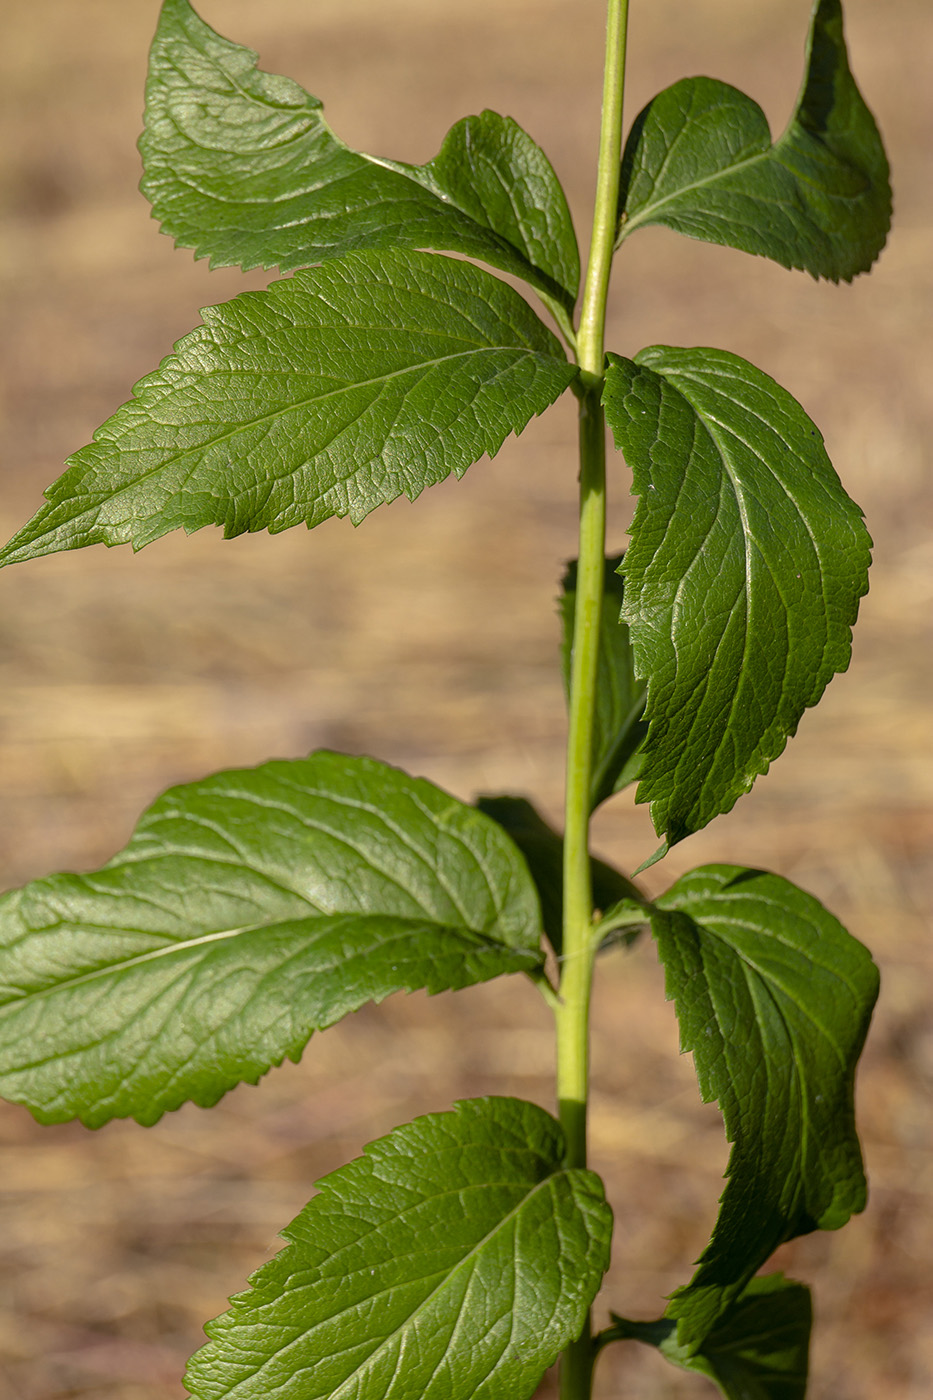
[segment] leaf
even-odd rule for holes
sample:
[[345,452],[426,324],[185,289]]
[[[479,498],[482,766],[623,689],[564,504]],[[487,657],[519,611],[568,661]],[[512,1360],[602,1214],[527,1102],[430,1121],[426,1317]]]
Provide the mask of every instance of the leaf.
[[701,1344],[778,1244],[816,1229],[837,1229],[865,1206],[866,1188],[854,1119],[854,1077],[879,985],[871,954],[815,899],[779,876],[733,866],[709,865],[683,876],[658,900],[650,918],[665,971],[668,997],[675,1001],[683,1051],[692,1051],[704,1102],[719,1101],[732,1151],[718,1221],[691,1283],[674,1295],[667,1314],[679,1322],[678,1342],[692,1353]]
[[[563,903],[563,838],[538,813],[530,802],[523,798],[505,795],[478,797],[476,806],[505,830],[524,856],[540,898],[544,930],[557,956],[562,953]],[[624,875],[599,859],[591,858],[590,863],[594,904],[597,909],[606,909],[633,896],[640,901],[640,894]]]
[[48,1123],[77,1117],[91,1127],[125,1115],[147,1124],[188,1100],[207,1107],[240,1081],[253,1082],[287,1056],[297,1061],[311,1033],[396,990],[460,988],[498,975],[540,967],[540,909],[523,860],[496,824],[432,785],[372,760],[321,752],[305,759],[222,773],[169,791],[143,816],[127,847],[93,875],[53,875],[0,899],[0,1092]]
[[847,668],[859,598],[866,592],[871,543],[857,506],[846,496],[828,458],[818,430],[797,402],[770,377],[735,355],[716,350],[651,347],[631,361],[611,355],[605,390],[606,418],[632,469],[639,499],[625,561],[624,617],[630,627],[636,673],[648,683],[643,767],[637,801],[649,801],[656,830],[673,844],[729,809],[781,752],[806,708],[816,704],[834,673]]
[[[621,554],[606,559],[604,590],[599,640],[596,700],[594,711],[593,768],[591,784],[591,811],[616,792],[620,791],[638,778],[643,763],[639,747],[648,729],[641,719],[644,710],[645,686],[636,680],[628,627],[620,616],[623,599],[623,585],[618,570],[623,558]],[[565,691],[569,697],[576,594],[576,560],[568,565],[563,581],[560,608],[562,631],[561,656]]]
[[165,0],[150,56],[144,132],[139,144],[145,172],[141,186],[165,232],[215,265],[300,267],[362,248],[423,248],[464,253],[526,280],[561,310],[567,326],[579,284],[579,255],[565,195],[544,153],[516,123],[488,111],[455,124],[436,158],[423,167],[381,160],[351,150],[334,135],[323,117],[321,103],[289,79],[257,70],[255,53],[218,36],[184,0]]
[[623,158],[618,243],[642,226],[660,223],[691,237],[740,249],[833,281],[848,280],[870,268],[884,245],[892,218],[888,163],[877,127],[849,71],[840,0],[817,0],[813,11],[804,84],[788,128],[773,146],[766,117],[756,102],[726,83],[701,77],[682,80],[660,93],[642,112],[632,127]]
[[563,1168],[564,1135],[553,1118],[538,1107],[512,1098],[462,1101],[452,1112],[421,1117],[369,1146],[364,1155],[319,1182],[319,1193],[284,1233],[289,1245],[253,1276],[251,1290],[232,1299],[232,1309],[206,1327],[212,1341],[192,1358],[185,1382],[196,1400],[257,1400],[274,1394],[277,1400],[306,1400],[349,1395],[410,1400],[495,1400],[531,1396],[541,1376],[567,1342],[579,1335],[607,1262],[612,1219],[598,1177],[585,1170]]
[[94,442],[70,459],[70,468],[46,493],[47,503],[0,553],[0,565],[84,545],[132,543],[137,549],[178,527],[190,533],[211,524],[223,526],[226,537],[266,529],[275,534],[302,522],[311,527],[332,516],[349,516],[356,524],[378,505],[404,495],[412,499],[453,472],[459,477],[482,454],[495,455],[508,433],[519,432],[566,388],[576,373],[553,336],[511,287],[474,265],[422,252],[386,251],[352,254],[203,311],[204,323],[176,344],[175,353],[135,386],[134,395],[95,433]]
[[607,1340],[635,1339],[657,1347],[675,1366],[704,1375],[714,1382],[726,1400],[804,1400],[807,1385],[812,1308],[809,1288],[777,1274],[752,1279],[739,1300],[693,1355],[676,1342],[676,1324],[666,1318],[652,1323],[632,1322],[612,1314],[615,1326],[602,1336]]

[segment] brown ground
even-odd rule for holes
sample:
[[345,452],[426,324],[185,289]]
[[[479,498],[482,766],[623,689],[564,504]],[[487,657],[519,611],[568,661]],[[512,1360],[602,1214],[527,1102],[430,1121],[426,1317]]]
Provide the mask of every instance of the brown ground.
[[[457,482],[377,513],[357,532],[344,522],[277,538],[170,538],[143,552],[90,550],[4,572],[0,637],[0,880],[9,885],[56,868],[91,867],[119,848],[139,810],[169,783],[326,744],[381,755],[468,796],[479,790],[531,791],[557,816],[563,727],[552,600],[563,561],[573,553],[573,420],[567,404]],[[811,1237],[786,1252],[781,1264],[816,1287],[812,1400],[921,1400],[933,1393],[933,954],[928,940],[933,812],[930,490],[926,459],[933,410],[929,374],[933,18],[927,0],[849,0],[849,32],[860,78],[887,132],[897,183],[898,227],[875,275],[848,289],[819,286],[768,264],[650,231],[631,242],[619,267],[610,344],[626,352],[653,341],[720,344],[754,359],[798,395],[824,429],[833,459],[868,514],[878,550],[850,673],[837,681],[768,779],[735,811],[651,873],[650,888],[707,858],[764,864],[813,889],[873,948],[884,970],[883,997],[861,1077],[860,1116],[873,1191],[870,1211],[840,1234]],[[211,1114],[187,1108],[154,1127],[38,1128],[24,1110],[0,1105],[2,1176],[0,1396],[4,1400],[178,1400],[183,1362],[230,1291],[276,1246],[276,1232],[308,1198],[311,1182],[394,1124],[468,1094],[519,1093],[550,1104],[549,1016],[530,987],[504,983],[430,1001],[417,995],[362,1012],[314,1043],[303,1061],[230,1095]],[[32,510],[62,462],[197,318],[197,308],[264,279],[209,271],[159,236],[135,187],[141,89],[156,0],[5,0],[1,59],[3,235],[4,539]],[[426,160],[458,116],[488,106],[515,115],[549,150],[583,222],[590,195],[602,24],[600,0],[393,0],[203,0],[203,15],[320,94],[344,138],[385,155]],[[701,1107],[648,949],[606,959],[596,995],[593,1151],[617,1211],[615,1260],[605,1299],[636,1316],[653,1316],[705,1241],[726,1156],[717,1112]],[[807,0],[639,0],[634,6],[632,114],[655,89],[687,73],[708,71],[752,90],[780,125],[795,94]],[[712,1393],[645,1352],[618,1348],[602,1372],[602,1395],[646,1400]],[[646,815],[626,796],[599,817],[599,846],[631,867],[652,848]],[[622,544],[629,497],[620,464],[611,542]]]

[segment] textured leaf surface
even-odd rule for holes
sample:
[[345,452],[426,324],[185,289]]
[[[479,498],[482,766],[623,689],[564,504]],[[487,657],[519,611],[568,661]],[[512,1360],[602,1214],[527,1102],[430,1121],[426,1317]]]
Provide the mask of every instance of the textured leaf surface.
[[704,1375],[715,1383],[726,1400],[804,1400],[807,1383],[812,1310],[809,1288],[776,1274],[753,1279],[724,1320],[707,1336],[700,1350],[692,1355],[676,1341],[676,1324],[666,1318],[649,1324],[614,1317],[611,1339],[631,1338],[657,1347],[675,1366]]
[[681,80],[650,102],[634,123],[623,158],[619,241],[643,225],[662,224],[695,238],[734,247],[834,281],[847,280],[869,269],[884,245],[892,216],[888,166],[880,135],[849,71],[840,0],[817,0],[810,33],[805,82],[789,127],[773,146],[766,117],[757,103],[727,84],[704,77]]
[[488,111],[455,124],[435,159],[423,167],[379,160],[347,148],[324,121],[320,102],[287,78],[258,71],[255,53],[215,34],[184,0],[165,0],[151,53],[144,132],[140,142],[145,171],[142,188],[165,232],[217,265],[300,267],[362,248],[424,248],[464,253],[525,279],[569,312],[576,298],[579,276],[577,245],[565,196],[545,155],[516,123]]
[[[624,556],[616,555],[605,560],[605,579],[599,642],[596,698],[594,711],[593,770],[591,785],[591,810],[638,778],[642,763],[639,747],[648,729],[642,720],[645,701],[645,685],[636,679],[628,626],[620,617],[623,600],[623,584],[618,571]],[[561,657],[565,691],[569,695],[576,595],[576,564],[575,560],[569,565],[562,583],[560,606],[562,629]]]
[[816,1229],[836,1229],[864,1207],[866,1190],[854,1118],[853,1081],[879,984],[869,952],[815,899],[779,876],[732,866],[706,866],[683,877],[657,902],[650,919],[665,969],[668,996],[675,1001],[683,1050],[693,1053],[703,1100],[719,1102],[732,1150],[717,1224],[691,1283],[675,1294],[667,1313],[680,1321],[678,1341],[693,1352],[779,1243]]
[[[563,838],[540,815],[527,799],[506,795],[479,797],[476,806],[500,824],[524,855],[541,901],[544,930],[557,955],[562,951],[563,903]],[[594,905],[596,909],[606,910],[639,893],[625,876],[601,860],[592,857],[590,863]]]
[[538,902],[523,860],[498,825],[431,785],[375,761],[322,752],[304,760],[274,762],[170,790],[144,815],[128,846],[98,872],[41,879],[0,899],[0,1092],[50,1123],[77,1117],[92,1126],[126,1115],[148,1124],[187,1100],[209,1106],[240,1081],[253,1082],[287,1055],[297,1060],[310,1035],[368,1001],[379,1001],[396,990],[457,988],[540,964]]
[[228,537],[265,529],[276,533],[303,522],[310,527],[335,514],[358,522],[379,504],[418,493],[497,449],[560,394],[577,372],[566,360],[558,341],[510,286],[471,264],[422,252],[388,251],[352,254],[202,312],[205,323],[178,342],[174,350],[72,460],[69,470],[46,492],[47,503],[0,553],[0,565],[92,543],[145,545],[173,529],[220,525]]
[[825,452],[821,435],[797,402],[771,378],[736,356],[719,350],[651,347],[631,361],[611,355],[605,394],[607,421],[632,470],[639,501],[624,562],[624,615],[631,631],[636,673],[647,681],[646,738],[638,801],[649,801],[655,826],[673,844],[732,807],[782,751],[806,707],[816,704],[834,673],[847,668],[859,599],[866,592],[871,543],[857,507],[845,494]]
[[325,1397],[365,1396],[369,1400],[525,1400],[565,1343],[578,1335],[608,1261],[611,1217],[598,1176],[562,1167],[563,1139],[558,1123],[540,1108],[517,1100],[492,1098],[462,1102],[453,1112],[423,1117],[371,1145],[363,1156],[320,1182],[320,1192],[284,1233],[290,1245],[251,1278],[252,1290],[232,1299],[232,1309],[207,1327],[211,1342],[191,1360],[186,1384],[197,1400],[321,1400]]

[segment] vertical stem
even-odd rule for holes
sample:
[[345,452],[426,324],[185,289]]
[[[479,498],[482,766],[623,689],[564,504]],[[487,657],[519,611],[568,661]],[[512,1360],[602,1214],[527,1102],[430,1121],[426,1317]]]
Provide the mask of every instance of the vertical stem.
[[[590,791],[599,630],[604,581],[606,507],[604,415],[601,404],[606,306],[617,218],[628,0],[608,0],[606,55],[595,209],[577,343],[584,387],[580,408],[580,522],[567,755],[564,857],[563,950],[559,1005],[556,1011],[557,1049],[557,1086],[560,1118],[567,1138],[567,1166],[580,1167],[587,1165],[586,1133],[589,1069],[589,1008],[595,946],[592,923],[592,889],[589,848]],[[589,1319],[580,1338],[566,1348],[561,1361],[560,1400],[589,1400],[594,1356]]]
[[601,606],[603,594],[606,514],[604,421],[598,386],[586,389],[580,407],[580,524],[570,694],[570,714],[567,753],[564,864],[563,944],[557,1020],[557,1085],[560,1114],[567,1140],[567,1163],[575,1167],[587,1165],[586,1120],[588,1089],[589,1006],[594,950],[589,842],[589,826],[594,710]]

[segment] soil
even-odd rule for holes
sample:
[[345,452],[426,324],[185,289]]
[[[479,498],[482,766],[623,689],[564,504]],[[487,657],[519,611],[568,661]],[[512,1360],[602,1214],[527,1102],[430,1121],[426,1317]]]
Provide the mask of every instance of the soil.
[[[574,423],[569,401],[457,481],[377,512],[356,531],[345,521],[273,538],[170,537],[143,551],[90,549],[5,571],[0,578],[0,878],[5,888],[56,869],[93,868],[125,843],[138,812],[170,783],[323,746],[376,754],[471,798],[477,791],[525,792],[559,820],[564,712],[556,661],[555,587],[574,546]],[[778,1265],[816,1290],[811,1400],[921,1400],[933,1393],[933,948],[929,936],[933,786],[930,328],[933,315],[932,18],[927,0],[848,0],[848,29],[856,72],[885,130],[896,179],[897,227],[874,274],[847,287],[824,286],[761,261],[650,229],[630,241],[618,265],[608,344],[624,353],[653,342],[724,345],[757,363],[793,391],[820,425],[847,489],[865,507],[877,551],[851,664],[751,796],[645,877],[650,891],[708,859],[768,866],[816,893],[872,948],[882,968],[883,994],[859,1079],[859,1116],[872,1191],[869,1211],[839,1234],[815,1234],[781,1251]],[[1,1400],[180,1400],[183,1362],[200,1341],[202,1325],[270,1252],[318,1178],[404,1119],[479,1093],[520,1094],[551,1106],[550,1016],[532,988],[516,982],[437,998],[395,997],[314,1040],[303,1059],[229,1095],[210,1113],[187,1107],[153,1127],[39,1128],[25,1110],[0,1104]],[[5,0],[0,154],[4,539],[38,506],[42,489],[208,304],[265,283],[265,274],[213,271],[160,236],[139,193],[135,146],[155,0]],[[351,144],[400,159],[427,160],[458,116],[487,107],[514,115],[548,150],[585,228],[597,122],[603,15],[600,0],[397,1],[388,7],[369,0],[201,0],[204,17],[324,98],[332,125]],[[614,1263],[598,1308],[655,1317],[704,1244],[713,1220],[727,1154],[717,1110],[702,1105],[649,947],[606,957],[595,994],[593,1156],[617,1211]],[[797,92],[807,0],[661,0],[632,6],[630,118],[660,86],[705,71],[753,92],[779,130]],[[710,1388],[633,1345],[608,1352],[599,1381],[605,1400],[703,1396]],[[627,793],[598,817],[599,851],[631,869],[653,849],[649,819]],[[611,546],[622,548],[630,509],[626,472],[614,461]]]

